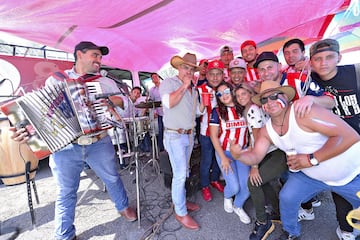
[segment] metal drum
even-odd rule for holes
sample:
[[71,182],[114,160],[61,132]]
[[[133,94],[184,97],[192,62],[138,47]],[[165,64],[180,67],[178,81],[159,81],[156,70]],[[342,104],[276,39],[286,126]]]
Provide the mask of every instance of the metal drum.
[[118,134],[118,142],[116,139],[116,135],[115,137],[114,130],[116,128],[112,128],[108,130],[108,133],[112,140],[113,145],[121,144],[126,143],[126,131],[125,127],[121,128],[117,127],[116,130]]
[[[149,121],[149,117],[145,116],[141,117],[129,118],[123,118],[123,122],[124,121],[126,125],[130,135],[134,134],[140,135],[147,132],[149,129],[150,122]],[[134,123],[132,122],[135,122],[135,132],[134,129]]]

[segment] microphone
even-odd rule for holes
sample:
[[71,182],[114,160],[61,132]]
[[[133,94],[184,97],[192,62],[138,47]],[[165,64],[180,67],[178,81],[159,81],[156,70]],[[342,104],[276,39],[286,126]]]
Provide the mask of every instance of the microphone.
[[[127,92],[128,94],[127,87],[128,85],[125,83],[120,79],[114,75],[113,75],[107,71],[103,69],[100,71],[100,75],[103,77],[106,77],[113,80],[114,81],[119,85],[120,85],[119,90],[122,92],[119,94],[125,95],[123,96],[129,95],[125,93]],[[125,90],[125,92],[123,88],[127,89]]]
[[107,71],[103,69],[103,70],[100,71],[100,74],[101,76],[109,78],[117,82],[123,83],[122,82],[122,80],[117,77],[113,75]]
[[121,92],[115,92],[111,93],[107,93],[99,94],[95,94],[94,99],[95,97],[95,101],[96,100],[104,98],[107,98],[114,95],[120,95],[123,93]]

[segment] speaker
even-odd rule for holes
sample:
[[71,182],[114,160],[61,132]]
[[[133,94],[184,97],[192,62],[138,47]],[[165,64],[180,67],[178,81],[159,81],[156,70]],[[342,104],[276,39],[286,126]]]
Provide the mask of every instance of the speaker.
[[[190,169],[191,169],[189,177],[186,180],[185,186],[187,195],[187,197],[189,197],[196,193],[199,189],[200,179],[200,160],[199,156],[201,156],[196,152],[198,151],[193,151],[190,162]],[[170,188],[171,188],[172,178],[173,177],[171,165],[169,159],[169,157],[166,151],[160,152],[159,159],[160,170],[163,175],[164,179],[164,183],[165,187]]]

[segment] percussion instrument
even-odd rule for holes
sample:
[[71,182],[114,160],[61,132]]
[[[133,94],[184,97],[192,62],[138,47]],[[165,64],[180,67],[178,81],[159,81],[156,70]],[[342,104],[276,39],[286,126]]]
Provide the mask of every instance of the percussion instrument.
[[27,144],[21,144],[11,139],[12,132],[9,129],[10,125],[8,120],[1,121],[0,147],[0,177],[5,185],[13,185],[20,184],[26,182],[25,169],[26,162],[30,162],[30,180],[32,180],[35,176],[38,165],[39,160],[35,156]]
[[11,122],[16,126],[26,127],[29,132],[30,137],[28,144],[38,158],[40,159],[45,157],[52,153],[57,151],[69,144],[82,135],[100,131],[113,127],[108,121],[111,117],[106,106],[101,105],[101,100],[96,100],[96,95],[102,93],[100,82],[96,79],[101,76],[91,76],[88,80],[66,79],[54,85],[46,86],[40,89],[27,94],[11,102],[5,104],[1,106],[1,110],[6,114]]
[[[130,135],[133,134],[140,135],[147,132],[149,129],[149,117],[145,116],[141,117],[129,118],[123,118],[123,120],[125,123],[129,131]],[[134,123],[132,122],[135,122],[135,130],[134,127]]]
[[123,128],[116,128],[116,131],[118,135],[118,142],[115,136],[115,128],[112,128],[108,130],[108,133],[112,140],[113,145],[126,143],[127,142],[126,137],[126,130],[123,126]]
[[136,105],[134,106],[137,108],[154,108],[161,107],[161,101],[146,101],[148,102],[143,102]]

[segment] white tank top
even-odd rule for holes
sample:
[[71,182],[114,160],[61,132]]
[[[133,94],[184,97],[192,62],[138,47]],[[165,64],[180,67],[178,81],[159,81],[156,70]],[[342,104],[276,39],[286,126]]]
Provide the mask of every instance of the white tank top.
[[[338,186],[344,185],[348,183],[360,173],[360,161],[358,161],[358,156],[360,156],[360,140],[344,152],[319,164],[318,166],[313,166],[308,168],[300,169],[303,173],[312,178],[323,182],[329,185]],[[306,132],[299,127],[296,121],[293,106],[291,106],[289,120],[289,127],[287,132],[284,136],[279,136],[272,126],[271,121],[266,122],[266,129],[273,143],[280,149],[284,151],[291,149],[295,149],[298,154],[307,154],[314,153],[323,146],[328,139],[328,137],[316,132]]]

